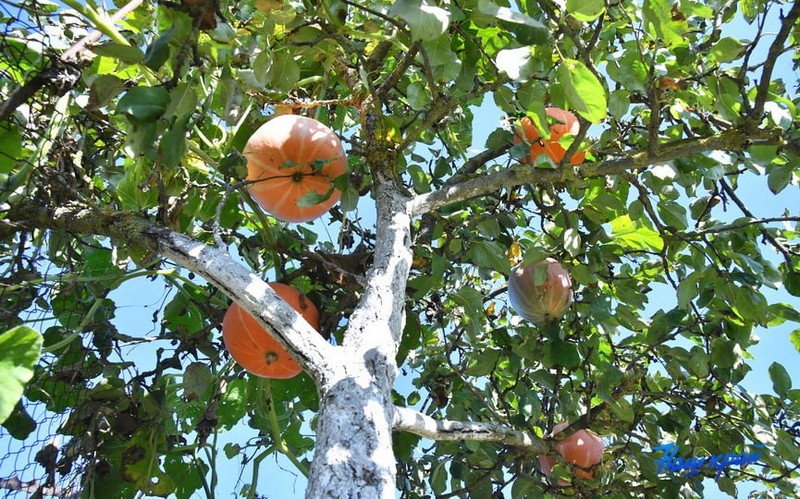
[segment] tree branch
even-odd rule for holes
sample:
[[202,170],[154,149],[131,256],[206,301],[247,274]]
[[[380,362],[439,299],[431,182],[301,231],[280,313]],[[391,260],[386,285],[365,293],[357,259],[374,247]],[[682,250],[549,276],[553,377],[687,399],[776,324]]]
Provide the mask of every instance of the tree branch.
[[394,406],[393,430],[409,432],[431,440],[442,441],[468,440],[494,442],[516,447],[532,454],[545,454],[550,451],[544,441],[530,434],[499,423],[466,422],[449,420],[438,420],[410,408]]
[[[403,293],[405,289],[412,258],[410,247],[411,217],[407,208],[408,198],[402,194],[395,183],[380,176],[376,175],[375,190],[377,213],[377,230],[373,264],[369,271],[365,284],[365,288],[358,305],[350,317],[349,324],[344,341],[344,347],[355,346],[356,351],[364,352],[370,349],[381,351],[389,347],[386,341],[391,341],[393,345],[392,350],[384,352],[393,359],[400,341],[405,320],[405,297]],[[370,332],[377,325],[386,328],[391,335],[388,337]]]
[[781,28],[769,48],[767,56],[765,59],[760,80],[758,84],[755,102],[753,109],[753,117],[759,121],[769,94],[770,85],[772,82],[772,72],[780,56],[784,49],[784,45],[792,30],[796,29],[797,22],[800,17],[800,2],[793,2],[792,7],[787,15],[782,18]]
[[433,211],[449,204],[480,196],[502,189],[524,184],[541,184],[620,174],[624,172],[644,169],[651,165],[662,163],[713,150],[740,150],[752,145],[780,145],[784,142],[779,129],[761,129],[749,132],[741,129],[733,129],[711,137],[681,140],[662,145],[655,155],[646,151],[632,153],[621,158],[595,163],[588,163],[575,167],[566,166],[560,169],[546,169],[526,167],[516,167],[485,176],[470,179],[451,186],[418,196],[411,201],[412,215],[419,215]]
[[103,211],[75,203],[56,208],[49,208],[33,201],[24,201],[11,208],[6,214],[9,221],[31,229],[49,229],[107,236],[131,245],[156,252],[179,265],[200,275],[224,292],[248,312],[282,344],[315,380],[322,380],[330,360],[338,358],[337,347],[330,344],[309,325],[302,316],[283,300],[258,276],[231,258],[226,250],[207,245],[185,235],[177,233],[128,212]]

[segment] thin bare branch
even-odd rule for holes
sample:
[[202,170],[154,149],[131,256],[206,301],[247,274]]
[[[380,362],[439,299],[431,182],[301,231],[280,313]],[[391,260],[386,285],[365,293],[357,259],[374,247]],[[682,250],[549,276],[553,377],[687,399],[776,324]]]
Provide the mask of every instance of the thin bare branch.
[[770,86],[772,82],[772,74],[779,57],[785,49],[785,42],[793,30],[796,29],[796,25],[800,16],[800,2],[795,1],[787,15],[782,17],[782,22],[780,31],[778,32],[769,48],[764,64],[758,85],[755,103],[753,107],[753,118],[759,121],[763,112],[765,104],[769,94]]

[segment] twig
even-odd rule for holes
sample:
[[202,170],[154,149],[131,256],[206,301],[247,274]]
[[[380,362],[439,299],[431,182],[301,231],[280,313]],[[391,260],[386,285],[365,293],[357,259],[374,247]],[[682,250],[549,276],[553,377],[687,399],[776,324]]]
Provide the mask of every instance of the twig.
[[[785,260],[789,269],[793,268],[793,263],[791,255],[787,249],[768,231],[763,226],[758,228],[764,238],[768,240],[779,253],[781,253]],[[748,217],[755,220],[757,218],[739,198],[727,182],[723,178],[719,182],[722,189],[729,198],[732,199],[739,209]]]
[[[104,34],[100,30],[96,30],[85,36],[61,55],[61,60],[66,61],[74,59],[86,46],[95,42]],[[114,22],[118,21],[137,8],[143,3],[143,0],[132,0],[124,6],[110,17],[110,21]]]

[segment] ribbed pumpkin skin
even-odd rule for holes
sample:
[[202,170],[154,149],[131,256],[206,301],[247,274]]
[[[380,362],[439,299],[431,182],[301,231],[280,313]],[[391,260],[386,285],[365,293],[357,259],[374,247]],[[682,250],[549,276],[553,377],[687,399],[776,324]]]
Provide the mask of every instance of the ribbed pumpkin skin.
[[[560,138],[566,134],[577,135],[580,130],[580,124],[573,113],[557,108],[551,108],[545,109],[546,115],[560,122],[550,126],[550,139],[542,139],[538,129],[528,117],[523,118],[521,122],[522,134],[518,131],[514,138],[514,143],[518,144],[523,141],[520,135],[524,136],[526,142],[531,144],[529,156],[521,160],[522,163],[533,163],[538,156],[544,152],[548,154],[551,160],[558,165],[564,157],[567,151],[559,143]],[[575,165],[583,163],[585,159],[585,151],[579,151],[571,157],[570,164]]]
[[[586,430],[580,430],[556,444],[556,449],[566,462],[584,468],[589,468],[601,462],[605,445],[601,438],[593,432]],[[539,461],[542,472],[546,475],[550,475],[552,467],[556,463],[555,459],[549,456],[539,456]],[[594,478],[594,473],[575,467],[574,471],[577,477],[589,479]],[[566,421],[555,425],[552,434],[553,436],[564,430],[569,425]],[[569,485],[566,481],[559,479],[558,483],[562,486]]]
[[[296,205],[302,196],[313,190],[322,196],[329,191],[335,178],[347,172],[347,160],[340,139],[330,128],[311,118],[289,114],[284,114],[273,118],[261,126],[249,139],[243,152],[247,160],[248,181],[262,180],[248,185],[249,195],[268,213],[282,221],[298,223],[313,220],[327,212],[341,198],[341,191],[335,189],[329,198],[321,203],[303,207]],[[315,170],[313,166],[316,161],[326,162],[321,169]]]
[[[223,340],[227,350],[236,362],[249,372],[257,376],[276,379],[290,378],[300,373],[303,369],[278,342],[272,337],[270,333],[259,325],[254,318],[233,301],[225,315],[223,321]],[[298,291],[291,287],[281,283],[268,283],[274,291],[305,318],[313,328],[318,330],[320,318],[318,310],[312,302]]]
[[[566,313],[573,300],[572,284],[569,274],[557,261],[551,258],[525,266],[519,265],[512,269],[508,283],[508,290],[509,300],[512,306],[519,315],[535,323],[545,323],[561,317]],[[542,265],[547,265],[545,282],[540,285],[535,285],[535,269]]]

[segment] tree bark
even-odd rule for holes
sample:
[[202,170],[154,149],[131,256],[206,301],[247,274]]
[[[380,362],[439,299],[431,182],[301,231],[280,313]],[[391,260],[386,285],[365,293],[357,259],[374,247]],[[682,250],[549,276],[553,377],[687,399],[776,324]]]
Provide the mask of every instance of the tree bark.
[[320,406],[314,460],[306,494],[307,498],[395,498],[396,464],[392,446],[392,429],[394,410],[391,394],[397,370],[395,357],[404,325],[406,283],[411,263],[410,237],[411,219],[408,208],[408,200],[391,181],[379,180],[376,184],[377,227],[374,263],[368,274],[367,285],[360,301],[349,321],[344,340],[344,357],[338,359],[325,383],[319,384]]

